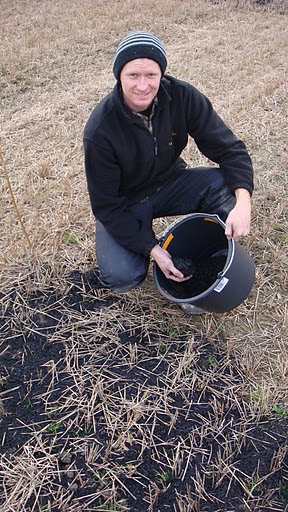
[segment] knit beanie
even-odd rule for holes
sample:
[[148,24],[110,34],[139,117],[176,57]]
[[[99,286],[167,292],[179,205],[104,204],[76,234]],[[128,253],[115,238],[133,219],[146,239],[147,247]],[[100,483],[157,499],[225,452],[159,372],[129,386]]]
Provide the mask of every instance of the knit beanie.
[[120,79],[120,73],[125,64],[133,60],[140,58],[148,58],[158,63],[160,67],[163,77],[167,64],[166,51],[161,41],[154,35],[150,33],[142,31],[138,31],[129,34],[121,41],[117,49],[113,65],[113,71],[117,81]]

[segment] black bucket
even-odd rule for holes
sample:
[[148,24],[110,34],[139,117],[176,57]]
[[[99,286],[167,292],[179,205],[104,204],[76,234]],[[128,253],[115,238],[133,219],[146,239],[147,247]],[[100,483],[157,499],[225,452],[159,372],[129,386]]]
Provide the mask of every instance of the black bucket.
[[162,238],[160,244],[162,248],[167,250],[173,258],[178,257],[191,260],[195,266],[194,275],[187,281],[179,283],[166,278],[155,262],[153,271],[156,286],[164,297],[176,303],[191,303],[207,311],[222,313],[234,309],[248,297],[255,280],[255,266],[251,257],[236,240],[228,240],[225,234],[225,223],[216,215],[195,213],[184,217],[174,223],[167,229]]

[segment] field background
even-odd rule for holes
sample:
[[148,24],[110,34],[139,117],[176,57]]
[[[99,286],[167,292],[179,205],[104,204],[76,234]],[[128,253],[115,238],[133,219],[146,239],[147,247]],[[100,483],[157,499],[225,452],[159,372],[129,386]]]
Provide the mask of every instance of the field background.
[[[203,510],[286,510],[287,471],[267,494],[259,492],[261,474],[249,488],[247,481],[254,473],[237,472],[230,457],[219,456],[216,482],[229,481],[227,494],[218,501],[206,496],[201,472],[190,477],[194,483],[193,492],[184,478],[189,472],[182,473],[186,488],[173,494],[169,505],[159,506],[160,483],[152,485],[138,475],[140,455],[122,471],[131,475],[130,483],[121,481],[120,463],[110,462],[96,450],[84,461],[91,471],[97,467],[98,486],[89,485],[89,494],[85,489],[85,470],[72,461],[75,475],[70,488],[54,482],[60,470],[53,458],[53,445],[57,444],[59,453],[85,451],[86,437],[82,443],[69,440],[71,428],[87,426],[87,436],[96,434],[95,411],[101,416],[108,438],[119,440],[109,447],[111,460],[115,450],[125,451],[130,443],[139,441],[133,429],[142,417],[142,444],[151,448],[153,433],[147,418],[149,408],[155,411],[173,385],[182,396],[190,396],[191,380],[185,380],[192,366],[202,384],[207,374],[194,362],[201,360],[201,348],[208,343],[210,363],[206,384],[210,401],[217,395],[220,405],[228,394],[239,414],[243,425],[278,419],[287,426],[288,329],[287,325],[288,271],[287,217],[288,207],[287,166],[288,114],[287,74],[288,2],[162,0],[101,2],[97,0],[72,1],[1,0],[1,120],[0,129],[1,173],[0,225],[1,331],[1,353],[13,351],[13,340],[22,336],[26,344],[17,361],[26,359],[30,333],[42,330],[30,311],[49,310],[49,296],[57,296],[58,327],[45,331],[45,343],[63,343],[61,364],[48,365],[49,386],[37,400],[42,403],[41,418],[36,416],[28,430],[34,434],[7,457],[4,433],[0,437],[4,454],[0,469],[3,511],[78,510],[192,511]],[[255,167],[255,187],[251,233],[243,243],[255,260],[257,271],[256,283],[248,300],[234,311],[223,315],[208,314],[195,318],[185,316],[178,307],[164,300],[156,290],[151,272],[141,288],[118,297],[107,291],[90,291],[96,307],[72,313],[61,301],[71,290],[68,277],[71,271],[87,272],[94,267],[94,224],[87,193],[83,161],[82,136],[85,123],[93,107],[114,85],[112,64],[116,47],[127,32],[140,29],[154,32],[164,41],[168,56],[168,73],[191,82],[208,96],[223,119],[247,145]],[[174,377],[165,368],[167,382],[156,397],[154,386],[145,388],[144,381],[128,399],[137,406],[139,415],[124,421],[118,403],[126,403],[125,386],[106,397],[105,386],[117,372],[107,376],[97,364],[97,354],[103,356],[104,347],[108,361],[116,354],[131,368],[152,358],[169,363]],[[14,397],[8,376],[16,362],[12,357],[0,376],[4,388],[1,415],[4,422],[9,420],[9,398]],[[56,434],[46,442],[40,435],[50,422],[52,407],[58,409],[57,421],[65,429],[58,439]],[[275,463],[266,474],[287,468],[287,437],[273,459]],[[71,397],[66,389],[59,403],[51,394],[61,381],[61,372],[70,378]],[[190,142],[184,156],[190,164],[208,164]],[[224,372],[226,385],[216,392],[210,372],[220,360],[217,372]],[[4,170],[7,171],[27,237],[21,227],[14,208]],[[239,486],[238,505],[229,504],[229,488]],[[133,508],[137,496],[130,489],[140,483],[144,498]],[[161,219],[154,224],[159,235],[169,223],[169,219]],[[30,300],[36,296],[48,299],[32,307]],[[167,465],[175,472],[175,466],[162,460],[162,481]],[[102,406],[90,397],[94,394],[103,398]],[[234,387],[235,370],[242,383]],[[131,336],[137,336],[140,345],[131,343]],[[19,425],[17,409],[11,415]],[[234,371],[227,375],[227,360]],[[145,349],[141,350],[141,339],[146,340]],[[130,335],[126,345],[121,336]],[[144,392],[150,393],[149,407]],[[83,385],[92,394],[86,397]],[[183,461],[187,461],[187,454],[183,448]]]

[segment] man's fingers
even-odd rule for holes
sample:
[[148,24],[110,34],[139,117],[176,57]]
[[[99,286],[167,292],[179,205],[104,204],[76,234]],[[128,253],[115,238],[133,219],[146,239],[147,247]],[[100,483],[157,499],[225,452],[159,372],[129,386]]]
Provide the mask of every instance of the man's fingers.
[[228,239],[232,239],[233,237],[233,232],[232,225],[228,224],[226,224],[225,234]]
[[177,280],[182,280],[184,276],[183,275],[181,272],[176,269],[175,270],[175,271],[168,270],[166,274],[166,277],[170,279]]
[[168,274],[165,274],[165,277],[174,281],[179,282],[183,282],[188,280],[193,276],[191,275],[184,277],[184,275],[179,271],[177,271],[177,276],[176,273],[168,272]]

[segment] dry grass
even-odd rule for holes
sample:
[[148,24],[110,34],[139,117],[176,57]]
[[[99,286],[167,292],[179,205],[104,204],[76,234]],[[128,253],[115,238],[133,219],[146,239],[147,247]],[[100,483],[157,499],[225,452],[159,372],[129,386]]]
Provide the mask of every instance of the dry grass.
[[[274,406],[287,407],[288,334],[287,317],[288,262],[287,225],[288,200],[287,173],[287,35],[287,1],[277,0],[259,6],[252,1],[171,0],[142,3],[134,0],[106,3],[95,0],[71,1],[3,0],[1,8],[1,93],[2,97],[0,149],[6,164],[15,198],[31,243],[30,249],[17,218],[5,177],[1,171],[0,231],[2,314],[11,307],[10,290],[16,289],[11,332],[19,336],[19,325],[28,332],[41,332],[41,323],[31,324],[32,310],[29,300],[36,291],[49,295],[51,288],[57,290],[60,322],[57,329],[47,335],[49,342],[63,342],[66,349],[60,366],[52,362],[42,370],[49,380],[45,395],[38,395],[46,413],[30,427],[31,437],[14,456],[3,457],[0,468],[3,512],[53,510],[72,512],[92,509],[99,498],[114,510],[129,510],[119,494],[136,498],[121,477],[123,471],[142,486],[148,511],[152,511],[163,489],[166,470],[184,482],[190,464],[198,463],[185,494],[178,490],[171,511],[187,512],[200,510],[201,499],[207,501],[206,484],[211,478],[216,489],[224,482],[238,482],[243,492],[243,510],[284,510],[269,493],[255,493],[269,475],[253,477],[240,471],[234,457],[248,441],[251,424],[271,415]],[[253,223],[251,235],[244,243],[255,260],[257,271],[256,284],[248,300],[233,312],[221,315],[208,314],[192,319],[164,300],[155,289],[150,271],[146,284],[106,307],[107,291],[93,292],[103,306],[95,311],[75,312],[61,299],[69,290],[67,272],[76,268],[87,270],[94,266],[94,223],[90,210],[83,165],[82,134],[87,117],[95,104],[114,84],[111,66],[116,45],[126,32],[135,29],[147,29],[158,34],[166,44],[170,73],[192,82],[210,97],[221,116],[247,144],[254,162],[256,186],[253,202]],[[188,418],[194,395],[199,403],[211,392],[210,416],[198,418],[188,435],[177,437],[165,447],[154,434],[157,425],[163,420],[170,434],[179,417]],[[73,499],[74,493],[87,483],[76,462],[70,458],[65,466],[65,476],[70,471],[69,487],[61,485],[64,471],[58,459],[68,446],[71,453],[81,453],[98,486],[89,486],[85,498]],[[146,447],[151,449],[160,465],[158,480],[150,481],[137,469]],[[134,444],[141,447],[138,458],[121,467],[112,456],[124,453]],[[57,407],[57,421],[61,424],[60,433],[47,439],[41,436],[51,421],[52,408]],[[271,464],[271,475],[278,471],[287,455],[287,443],[275,454]],[[187,159],[197,164],[206,161],[190,143],[186,153]],[[92,437],[99,427],[99,419],[108,439],[104,448]],[[209,368],[200,366],[208,339],[213,348]],[[211,438],[219,441],[218,457],[200,443]],[[55,391],[61,378],[68,382],[65,392],[55,400]],[[162,233],[170,219],[161,219],[155,223],[156,232]],[[0,403],[0,417],[4,417],[8,393]],[[48,303],[40,312],[46,318],[53,313]],[[238,419],[236,423],[226,413],[232,409],[237,411]],[[182,405],[176,408],[172,400],[175,395],[182,397]],[[137,370],[147,375],[144,381],[133,376]],[[86,437],[76,437],[83,427],[87,428]],[[156,367],[161,369],[161,378],[155,383]],[[143,345],[130,341],[140,334]],[[215,510],[225,510],[215,497]],[[131,378],[123,380],[124,369]],[[227,420],[227,432],[222,432]]]

